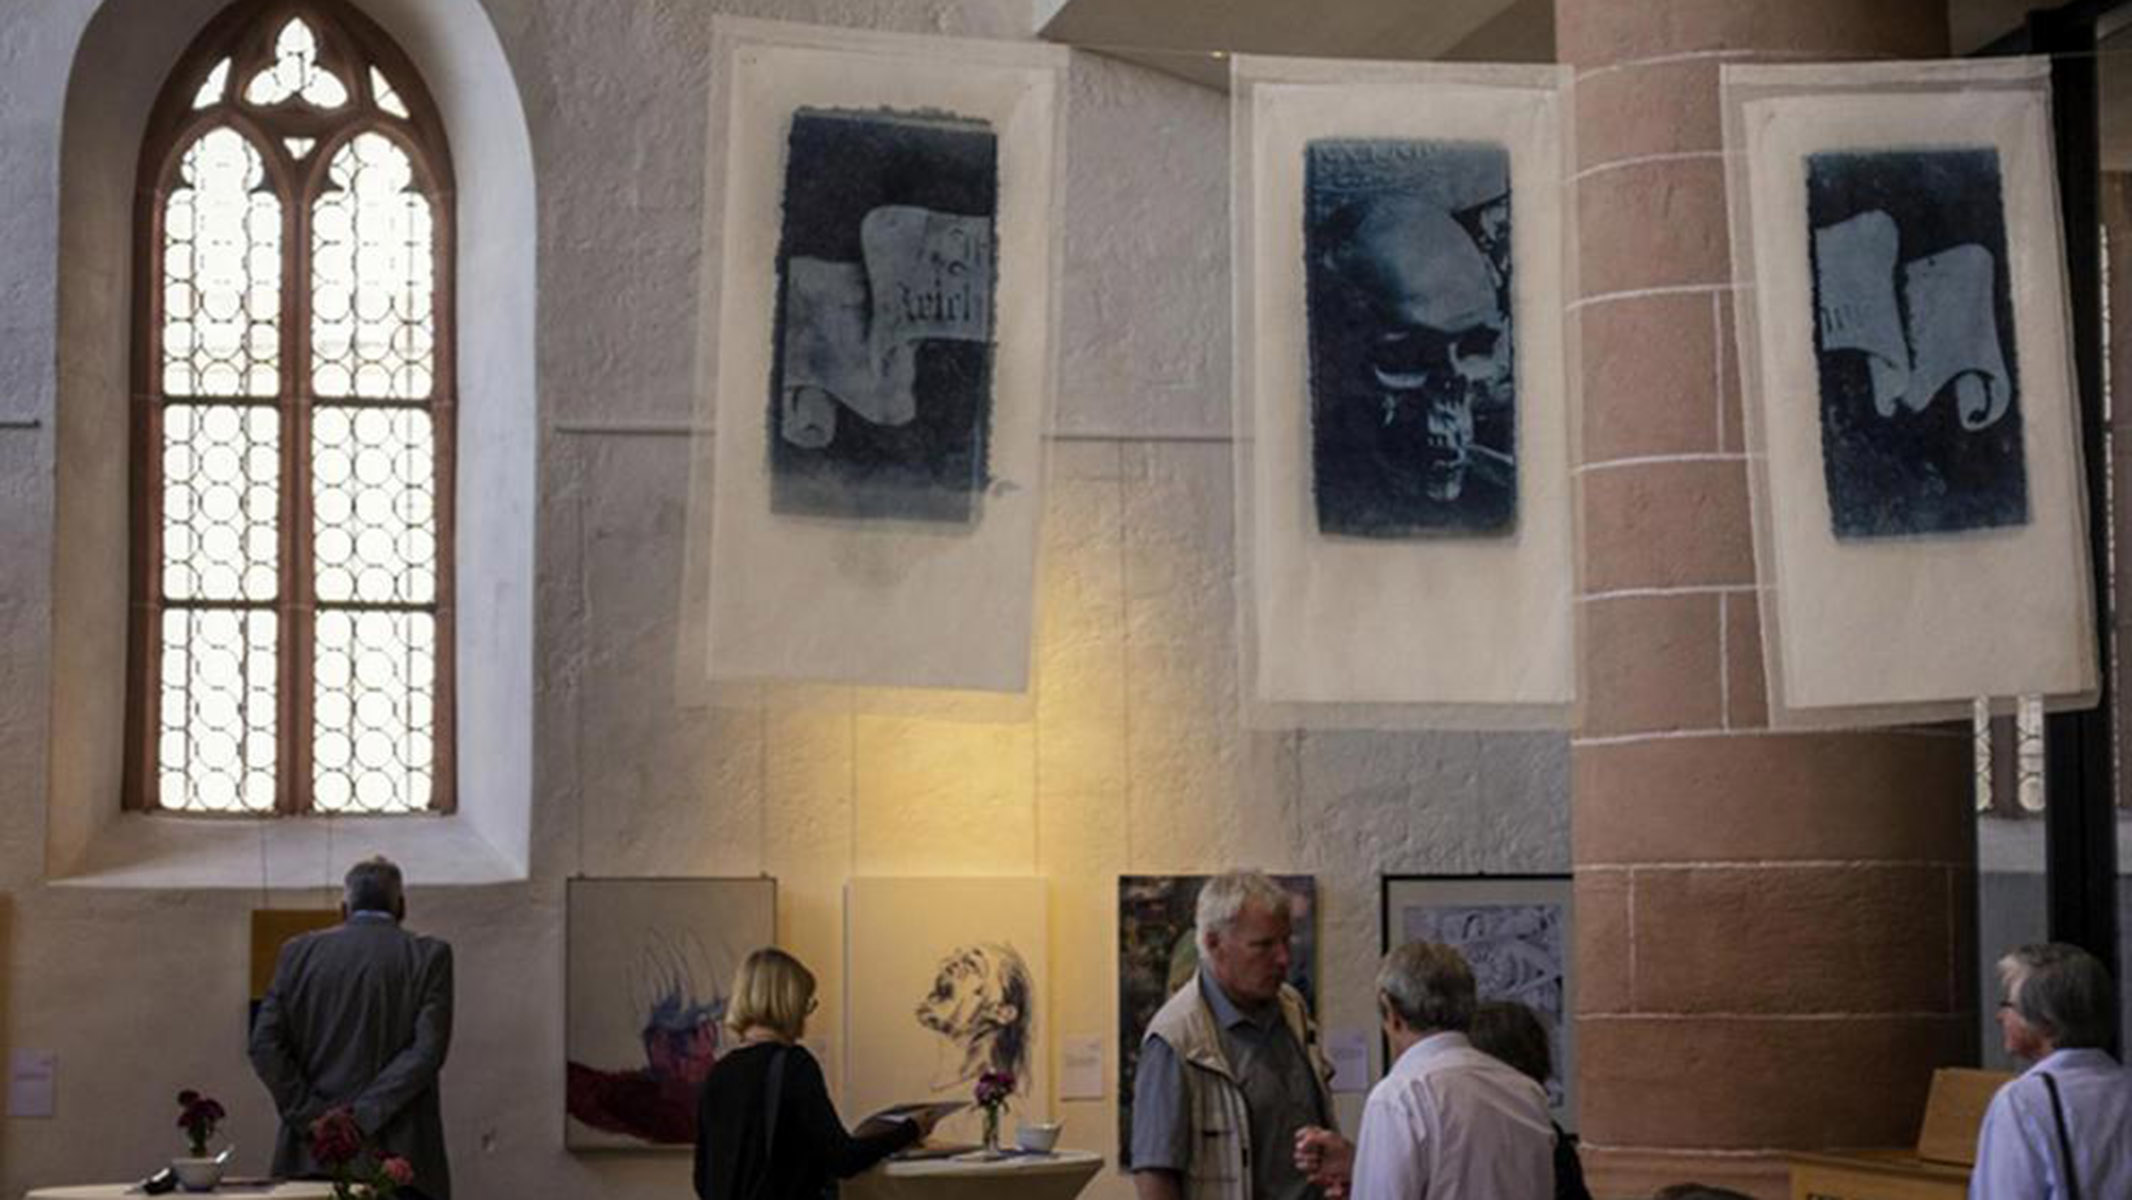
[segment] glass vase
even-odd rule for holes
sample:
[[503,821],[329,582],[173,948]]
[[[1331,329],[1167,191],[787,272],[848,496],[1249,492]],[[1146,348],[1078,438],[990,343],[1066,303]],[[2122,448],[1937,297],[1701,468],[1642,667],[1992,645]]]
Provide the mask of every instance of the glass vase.
[[998,1155],[1002,1153],[1000,1139],[1000,1107],[995,1105],[983,1107],[983,1136],[982,1149],[988,1155]]

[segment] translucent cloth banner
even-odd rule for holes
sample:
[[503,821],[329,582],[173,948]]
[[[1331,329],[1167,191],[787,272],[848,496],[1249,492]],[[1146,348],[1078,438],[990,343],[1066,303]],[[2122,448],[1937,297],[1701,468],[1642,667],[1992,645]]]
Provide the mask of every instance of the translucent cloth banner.
[[685,603],[682,683],[827,683],[1018,692],[1027,688],[1043,469],[1042,435],[1053,389],[1064,50],[1054,47],[882,34],[718,18],[707,191],[704,333]]
[[2087,549],[2087,520],[2046,60],[2006,60],[1722,68],[1728,195],[1763,641],[1772,723],[1795,727],[1887,724],[1968,717],[1974,697],[2042,693],[2061,706],[2092,704],[2098,684],[2098,655]]
[[1574,547],[1569,461],[1575,405],[1565,305],[1574,257],[1566,189],[1570,119],[1566,67],[1405,64],[1238,57],[1231,66],[1238,532],[1245,719],[1256,726],[1503,728],[1566,725],[1574,697],[1572,644]]

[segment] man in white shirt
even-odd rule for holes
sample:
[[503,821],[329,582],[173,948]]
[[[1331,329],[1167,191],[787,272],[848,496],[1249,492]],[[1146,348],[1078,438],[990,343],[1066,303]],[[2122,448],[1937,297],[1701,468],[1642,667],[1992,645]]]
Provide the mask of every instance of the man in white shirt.
[[1387,954],[1377,978],[1379,1010],[1395,1062],[1368,1097],[1354,1154],[1350,1195],[1355,1200],[1549,1200],[1553,1196],[1552,1131],[1544,1091],[1527,1076],[1474,1048],[1465,1036],[1477,1002],[1472,970],[1455,948],[1435,943],[1410,942]]
[[2006,1052],[2036,1065],[1995,1093],[1982,1123],[1969,1195],[1977,1200],[2088,1200],[2132,1196],[2132,1073],[2110,1054],[2119,1014],[2107,968],[2079,947],[2056,943],[2021,946],[1996,964],[2006,999],[1999,1004],[1998,1016]]

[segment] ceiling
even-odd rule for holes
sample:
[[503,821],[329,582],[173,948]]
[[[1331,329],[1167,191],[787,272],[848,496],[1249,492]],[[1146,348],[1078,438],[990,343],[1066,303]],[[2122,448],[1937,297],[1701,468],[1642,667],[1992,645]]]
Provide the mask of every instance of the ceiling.
[[[1220,91],[1227,89],[1227,53],[1250,53],[1369,59],[1542,62],[1554,59],[1554,0],[1201,0],[1032,0],[1041,37],[1136,62]],[[1950,39],[1955,54],[1969,53],[2019,25],[2038,0],[1948,0]]]

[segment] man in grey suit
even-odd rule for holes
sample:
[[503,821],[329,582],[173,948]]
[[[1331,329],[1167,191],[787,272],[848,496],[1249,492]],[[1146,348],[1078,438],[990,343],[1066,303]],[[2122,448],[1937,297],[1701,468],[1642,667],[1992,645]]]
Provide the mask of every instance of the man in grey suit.
[[357,864],[346,873],[341,925],[295,938],[284,946],[250,1036],[250,1058],[282,1118],[272,1168],[276,1177],[323,1177],[327,1171],[312,1157],[309,1132],[312,1122],[331,1109],[345,1106],[380,1153],[406,1158],[413,1169],[412,1187],[400,1192],[429,1200],[449,1200],[450,1190],[438,1081],[450,1040],[453,999],[452,953],[448,942],[401,929],[406,910],[401,870],[387,859],[376,857]]

